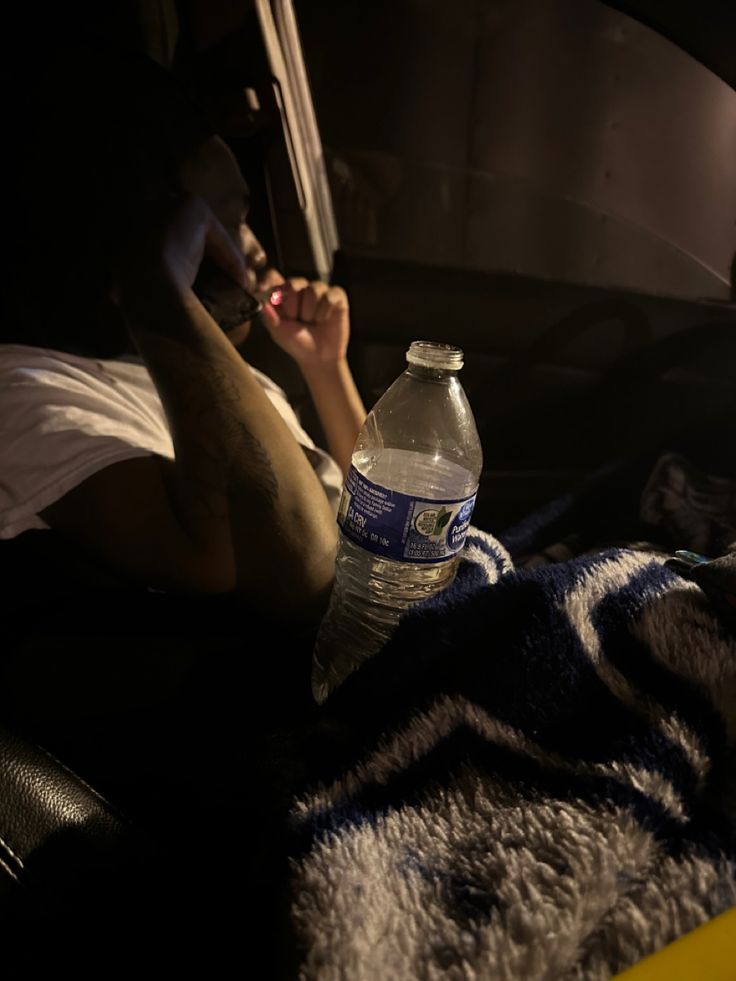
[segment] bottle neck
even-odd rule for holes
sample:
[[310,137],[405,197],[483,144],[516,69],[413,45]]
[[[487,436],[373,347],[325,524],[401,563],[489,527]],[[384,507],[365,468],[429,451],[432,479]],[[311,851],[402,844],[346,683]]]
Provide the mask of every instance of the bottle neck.
[[429,367],[413,363],[409,363],[405,372],[412,377],[422,381],[446,382],[458,376],[458,369],[453,369],[434,367]]

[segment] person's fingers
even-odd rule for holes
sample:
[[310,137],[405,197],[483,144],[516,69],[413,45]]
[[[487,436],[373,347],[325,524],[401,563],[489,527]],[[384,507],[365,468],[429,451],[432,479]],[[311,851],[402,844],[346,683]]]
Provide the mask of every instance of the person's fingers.
[[[206,250],[209,225],[212,219],[212,214],[206,202],[198,196],[175,192],[152,204],[149,218],[150,226],[133,248],[133,241],[128,243],[120,268],[134,274],[152,259],[159,258],[164,262],[164,267],[179,285],[186,288],[191,286]],[[222,251],[218,242],[220,230],[215,229],[213,236],[215,253]],[[228,255],[223,261],[231,261]]]
[[314,315],[317,303],[317,296],[313,286],[310,285],[300,292],[299,313],[299,319],[305,323],[313,323]]
[[286,285],[288,288],[284,290],[279,311],[282,317],[286,319],[293,320],[299,319],[300,297],[300,293],[302,289],[309,285],[306,279],[294,277],[287,280]]
[[319,302],[322,296],[327,293],[328,287],[323,282],[315,282],[310,284],[301,292],[300,301],[300,308],[299,319],[306,324],[312,324],[315,320],[315,313]]
[[327,295],[330,302],[333,306],[348,309],[349,304],[347,295],[344,289],[338,286],[329,287]]
[[326,289],[320,298],[315,312],[314,319],[314,323],[322,323],[329,319],[337,309],[347,310],[348,306],[347,297],[344,291],[339,287],[331,287]]
[[291,320],[296,320],[298,316],[299,306],[299,296],[298,292],[290,290],[284,290],[279,308],[279,313],[284,319]]
[[315,323],[323,323],[328,319],[332,312],[332,305],[330,302],[328,292],[325,292],[320,298],[315,311],[314,320]]
[[267,303],[263,305],[263,307],[259,316],[263,325],[269,332],[278,327],[280,323],[280,318],[277,312]]
[[240,284],[243,288],[247,288],[247,280],[245,259],[227,231],[214,215],[210,214],[209,222],[207,227],[205,243],[205,254],[236,282]]

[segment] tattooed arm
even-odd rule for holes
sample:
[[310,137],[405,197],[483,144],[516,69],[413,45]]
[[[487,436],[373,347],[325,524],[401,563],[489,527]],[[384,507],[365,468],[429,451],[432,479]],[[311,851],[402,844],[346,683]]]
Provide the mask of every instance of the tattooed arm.
[[[193,272],[178,257],[157,263],[152,255],[128,269],[120,287],[120,302],[129,320],[130,331],[152,375],[168,417],[176,451],[173,464],[153,457],[116,463],[90,478],[43,514],[51,526],[71,534],[111,566],[154,587],[212,593],[237,592],[261,611],[295,619],[309,619],[320,611],[332,581],[336,536],[334,520],[326,497],[306,457],[248,367],[190,290]],[[196,228],[202,225],[207,246],[226,265],[234,260],[204,204],[193,200],[185,219]]]

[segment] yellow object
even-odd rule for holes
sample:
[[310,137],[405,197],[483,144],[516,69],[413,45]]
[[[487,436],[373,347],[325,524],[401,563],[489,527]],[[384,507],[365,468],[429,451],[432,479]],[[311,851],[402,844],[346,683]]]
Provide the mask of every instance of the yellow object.
[[729,910],[616,976],[612,981],[736,981],[736,906]]

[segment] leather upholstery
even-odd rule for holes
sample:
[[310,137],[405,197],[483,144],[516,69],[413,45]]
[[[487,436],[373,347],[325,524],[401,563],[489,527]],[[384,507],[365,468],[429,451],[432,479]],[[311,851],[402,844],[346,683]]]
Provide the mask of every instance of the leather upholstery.
[[124,831],[121,821],[98,794],[64,766],[42,750],[29,745],[10,733],[0,730],[0,776],[2,791],[0,795],[0,862],[5,876],[25,882],[32,873],[39,852],[47,845],[52,837],[66,831],[82,832],[96,841],[114,839]]
[[121,883],[130,879],[129,872],[144,855],[145,846],[124,819],[116,813],[105,800],[77,776],[43,750],[26,742],[4,729],[0,729],[0,910],[5,924],[53,922],[91,911],[115,892],[122,899]]

